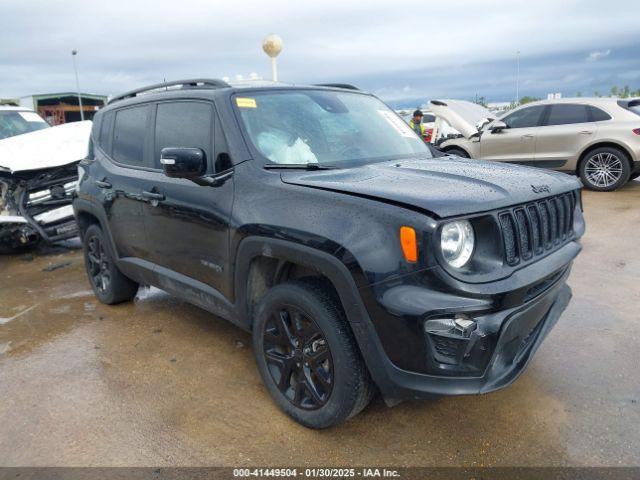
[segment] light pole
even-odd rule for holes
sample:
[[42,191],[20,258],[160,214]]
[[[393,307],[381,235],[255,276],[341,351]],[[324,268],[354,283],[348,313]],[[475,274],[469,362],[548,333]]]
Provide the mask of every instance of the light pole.
[[77,52],[78,54],[77,50],[72,50],[71,55],[72,53],[72,58],[74,67],[76,83],[76,87],[79,104],[80,110],[81,121],[84,121],[84,115],[80,89],[79,82],[78,72],[76,60]]
[[272,74],[272,80],[276,83],[278,80],[278,76],[277,69],[276,58],[281,51],[283,47],[283,43],[281,38],[278,35],[272,34],[269,35],[263,40],[262,47],[265,53],[271,58]]
[[516,61],[517,65],[516,76],[516,97],[515,104],[518,105],[520,100],[519,99],[519,72],[520,68],[519,63],[520,52],[519,49],[516,53]]

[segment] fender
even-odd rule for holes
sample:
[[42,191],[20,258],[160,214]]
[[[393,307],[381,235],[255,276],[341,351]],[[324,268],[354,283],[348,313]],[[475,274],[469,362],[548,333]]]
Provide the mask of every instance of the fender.
[[112,252],[116,253],[115,257],[119,259],[111,233],[108,227],[108,222],[105,211],[93,202],[76,196],[72,203],[76,220],[78,222],[78,214],[82,213],[86,213],[96,218],[103,232],[107,236]]
[[625,152],[630,162],[630,168],[633,173],[634,168],[634,164],[636,160],[632,154],[633,150],[625,143],[623,143],[616,139],[604,139],[600,138],[593,140],[581,150],[577,156],[578,160],[576,164],[576,171],[578,171],[580,163],[585,159],[588,152],[597,148],[604,147],[618,148]]
[[331,281],[339,296],[355,338],[365,363],[374,381],[378,386],[386,402],[391,406],[399,402],[395,398],[399,396],[390,377],[391,373],[399,371],[386,356],[378,335],[371,321],[351,273],[344,263],[331,254],[294,242],[266,237],[253,236],[243,239],[238,248],[236,257],[235,288],[238,293],[236,311],[241,321],[246,323],[240,326],[250,331],[251,323],[246,293],[246,284],[251,262],[254,258],[261,256],[291,261],[315,269]]
[[89,200],[76,197],[73,201],[74,214],[77,222],[79,213],[85,213],[89,214],[97,219],[104,235],[106,235],[108,242],[108,246],[113,254],[117,266],[126,276],[143,284],[153,284],[153,272],[154,265],[144,260],[135,258],[123,258],[119,256],[112,236],[111,231],[108,227],[108,219],[102,207]]
[[257,236],[244,238],[240,243],[236,255],[236,263],[234,282],[234,288],[237,293],[236,304],[237,314],[245,324],[244,328],[250,330],[252,321],[249,310],[246,285],[252,260],[259,256],[289,261],[316,270],[331,281],[339,296],[349,323],[358,323],[368,319],[368,314],[362,302],[355,282],[351,273],[345,264],[336,257],[320,250],[289,241],[267,237]]

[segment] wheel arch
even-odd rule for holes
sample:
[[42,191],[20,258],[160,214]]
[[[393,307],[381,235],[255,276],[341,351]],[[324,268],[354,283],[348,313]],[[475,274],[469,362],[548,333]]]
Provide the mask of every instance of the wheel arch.
[[96,224],[102,227],[98,218],[94,214],[84,210],[81,210],[76,212],[75,216],[78,227],[79,235],[82,240],[87,230],[91,225]]
[[589,153],[599,148],[615,148],[621,150],[626,156],[627,161],[629,165],[630,169],[633,169],[633,157],[629,149],[625,146],[619,143],[612,141],[599,141],[590,145],[589,145],[580,153],[575,172],[578,176],[580,174],[580,170],[583,163],[586,159]]
[[80,236],[81,240],[82,240],[87,229],[90,225],[95,224],[99,225],[105,235],[116,258],[116,263],[119,260],[115,246],[115,243],[108,227],[108,222],[105,213],[88,200],[77,198],[73,201],[74,214],[78,224]]
[[471,158],[469,151],[465,148],[461,146],[456,144],[452,144],[442,148],[441,151],[445,153],[449,152],[451,150],[460,150],[464,152],[467,156],[467,158]]
[[324,280],[338,300],[349,322],[359,322],[367,317],[354,278],[346,265],[336,257],[326,252],[291,241],[264,237],[249,237],[242,240],[236,254],[236,265],[234,279],[234,289],[237,293],[236,304],[239,319],[245,323],[244,327],[251,331],[253,309],[258,302],[270,287],[287,280],[309,277],[317,277]]

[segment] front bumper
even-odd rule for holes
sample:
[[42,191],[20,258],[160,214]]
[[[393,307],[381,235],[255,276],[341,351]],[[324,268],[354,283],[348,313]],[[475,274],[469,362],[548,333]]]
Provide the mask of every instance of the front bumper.
[[37,243],[41,240],[52,242],[68,239],[77,235],[77,226],[71,205],[65,205],[48,210],[44,210],[33,216],[29,216],[28,210],[23,209],[23,215],[0,215],[0,243],[13,248],[26,247]]
[[488,358],[481,371],[474,375],[466,373],[431,374],[406,370],[398,367],[387,356],[371,322],[352,323],[353,330],[371,374],[381,391],[386,401],[391,404],[403,399],[416,399],[436,396],[485,393],[505,387],[512,383],[524,370],[539,346],[565,309],[571,297],[571,291],[565,282],[570,269],[566,268],[555,280],[553,285],[526,303],[476,317],[478,326],[493,339],[486,347]]

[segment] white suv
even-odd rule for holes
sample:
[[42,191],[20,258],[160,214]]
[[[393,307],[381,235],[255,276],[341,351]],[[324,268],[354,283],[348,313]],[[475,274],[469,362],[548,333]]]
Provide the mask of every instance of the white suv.
[[445,120],[461,133],[458,137],[441,139],[437,144],[443,152],[465,157],[507,162],[565,171],[578,174],[587,188],[600,191],[613,191],[640,174],[640,99],[590,98],[574,98],[533,102],[510,111],[496,119],[489,111],[469,102],[454,100],[432,100],[430,107],[437,116]]

